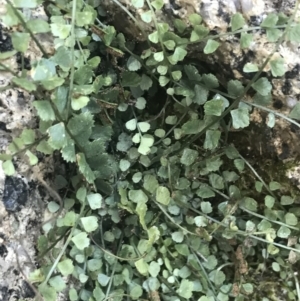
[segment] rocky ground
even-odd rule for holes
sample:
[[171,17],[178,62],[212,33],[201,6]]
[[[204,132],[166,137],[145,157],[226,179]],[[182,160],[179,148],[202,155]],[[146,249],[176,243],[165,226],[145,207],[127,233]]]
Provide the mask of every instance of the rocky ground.
[[[5,177],[2,168],[0,167],[0,265],[0,301],[11,301],[23,298],[33,298],[35,294],[26,280],[30,272],[37,268],[36,253],[36,241],[40,234],[46,206],[49,201],[48,192],[39,182],[40,177],[49,179],[48,174],[52,174],[53,163],[51,158],[43,158],[40,162],[35,175],[20,158],[15,161],[16,173],[13,177]],[[19,135],[25,127],[35,128],[37,124],[31,104],[33,99],[30,94],[17,88],[13,88],[0,92],[0,151],[3,152],[11,141],[13,136]],[[0,21],[0,52],[12,51],[12,44],[8,32],[13,29],[5,28]],[[24,64],[26,70],[30,73],[30,65],[42,55],[32,42],[29,49],[25,54]],[[16,72],[21,71],[21,54],[2,62]],[[0,71],[0,88],[8,85],[12,76],[9,72]],[[33,17],[45,18],[44,10],[40,8],[33,12]],[[0,0],[0,16],[5,14],[5,1]],[[40,39],[49,50],[49,39],[43,35]]]
[[[15,161],[17,173],[12,177],[5,177],[0,165],[0,297],[0,301],[10,301],[34,297],[34,292],[26,280],[30,272],[37,267],[37,259],[36,242],[41,230],[45,215],[46,206],[51,198],[47,189],[39,183],[39,178],[45,179],[51,186],[51,176],[54,164],[51,158],[42,158],[34,174],[19,158]],[[274,1],[236,0],[226,1],[166,0],[165,8],[161,14],[161,18],[167,19],[169,14],[175,15],[184,19],[190,13],[196,12],[200,13],[210,28],[225,32],[229,25],[230,15],[238,11],[242,12],[253,24],[261,20],[266,12],[277,11],[283,11],[289,14],[294,6],[296,1],[280,0]],[[24,127],[34,128],[37,126],[31,104],[32,100],[31,95],[17,88],[0,92],[0,152],[4,151],[7,146],[11,141],[11,137],[20,133]],[[272,79],[274,90],[272,107],[281,113],[287,114],[299,100],[300,94],[300,80],[299,76],[300,64],[300,54],[298,48],[291,45],[284,45],[279,49],[279,54],[286,59],[287,66],[290,71],[281,79]],[[219,74],[224,77],[239,78],[243,75],[240,67],[244,64],[242,60],[250,55],[259,64],[268,54],[268,43],[263,39],[258,39],[247,53],[239,51],[234,39],[225,40],[222,49],[210,58],[209,64],[212,72],[223,70]],[[299,128],[292,126],[284,121],[279,121],[276,126],[267,133],[260,133],[260,143],[255,135],[256,143],[247,145],[267,152],[274,153],[270,158],[275,157],[280,160],[293,160],[300,156],[299,133]],[[112,20],[117,19],[119,24],[129,24],[121,28],[127,28],[126,34],[132,35],[134,31],[134,25],[122,12],[114,7],[112,1],[104,0],[106,9]],[[8,34],[11,29],[3,27],[0,20],[0,52],[8,51],[13,48]],[[32,43],[29,50],[25,55],[25,66],[30,72],[30,65],[42,55]],[[21,67],[21,58],[19,54],[4,63],[17,72]],[[0,71],[0,88],[9,84],[11,76],[8,72]],[[197,60],[200,64],[204,59],[201,55],[201,44],[198,48],[191,49],[191,58]],[[298,183],[300,166],[295,166],[288,173],[293,182]],[[252,116],[258,125],[264,127],[265,117],[256,111]],[[51,40],[46,36],[41,36],[41,40],[51,52]],[[42,7],[34,12],[34,16],[45,18]],[[5,14],[4,0],[0,0],[0,16]],[[119,1],[130,9],[129,0]]]

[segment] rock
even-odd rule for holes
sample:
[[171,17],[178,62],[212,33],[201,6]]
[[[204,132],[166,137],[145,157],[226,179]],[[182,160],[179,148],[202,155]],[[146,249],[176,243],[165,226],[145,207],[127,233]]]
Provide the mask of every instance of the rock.
[[23,298],[33,298],[35,297],[35,293],[29,284],[25,281],[22,282],[22,286],[21,289],[22,287],[21,293]]
[[28,198],[27,186],[21,178],[15,177],[6,176],[4,190],[3,198],[2,200],[4,204],[7,211],[15,212],[21,210],[21,206],[24,206]]
[[13,48],[10,36],[6,33],[4,32],[2,27],[0,23],[0,52],[2,52],[11,51]]

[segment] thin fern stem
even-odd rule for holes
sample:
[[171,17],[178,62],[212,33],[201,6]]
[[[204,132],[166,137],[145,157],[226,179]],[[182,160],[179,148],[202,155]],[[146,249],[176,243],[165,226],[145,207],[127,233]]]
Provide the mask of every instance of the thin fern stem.
[[48,58],[48,55],[44,48],[36,37],[33,33],[28,27],[26,24],[26,23],[22,17],[19,12],[13,5],[11,1],[12,0],[7,0],[7,1],[11,7],[13,11],[21,23],[24,28],[29,33],[31,37],[38,47],[42,53],[45,58]]
[[116,4],[131,18],[135,23],[141,31],[144,37],[147,38],[147,34],[146,33],[136,18],[132,15],[128,9],[117,0],[111,0]]
[[263,106],[253,103],[245,101],[241,101],[244,103],[251,106],[261,109],[261,110],[269,112],[274,114],[274,115],[284,119],[300,128],[300,124],[292,119],[283,114],[276,112],[275,111]]
[[[71,106],[73,90],[74,82],[74,75],[75,69],[74,64],[71,65],[70,74],[70,83],[68,95],[67,110],[67,120],[71,112]],[[73,3],[72,11],[71,30],[71,39],[72,41],[73,39],[75,44],[75,26],[76,10],[77,0],[74,0]],[[72,48],[71,46],[71,61],[73,62],[75,61],[75,57],[74,50],[75,45],[74,44]]]

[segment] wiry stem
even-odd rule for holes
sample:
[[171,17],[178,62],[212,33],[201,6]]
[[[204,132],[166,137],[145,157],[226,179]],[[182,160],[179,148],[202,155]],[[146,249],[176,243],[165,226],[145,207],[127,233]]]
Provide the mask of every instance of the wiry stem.
[[7,0],[7,1],[11,7],[13,11],[19,20],[26,31],[28,31],[28,32],[33,40],[36,44],[42,53],[45,58],[48,58],[48,55],[44,48],[40,43],[38,39],[37,39],[33,33],[27,26],[25,22],[17,9],[15,8],[10,0]]

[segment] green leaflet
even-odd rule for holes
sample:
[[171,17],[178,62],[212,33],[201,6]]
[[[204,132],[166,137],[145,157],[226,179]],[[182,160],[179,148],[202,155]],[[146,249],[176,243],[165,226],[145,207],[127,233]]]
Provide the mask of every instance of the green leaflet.
[[73,271],[74,270],[74,266],[71,260],[69,259],[65,259],[67,260],[64,260],[60,262],[59,262],[57,266],[59,270],[62,274],[64,276],[70,275]]
[[276,77],[277,76],[283,76],[285,74],[286,70],[285,64],[284,63],[284,59],[280,58],[279,58],[275,60],[272,60],[270,63],[272,75]]
[[184,149],[182,156],[180,160],[181,163],[188,166],[193,164],[198,156],[198,152],[194,150],[189,149],[185,148],[187,149]]
[[255,82],[252,86],[257,92],[264,96],[266,96],[271,91],[272,87],[270,83],[267,78],[261,78]]
[[249,112],[247,108],[240,108],[231,111],[232,121],[233,119],[233,127],[236,129],[243,128],[248,126],[250,122],[249,117]]
[[38,288],[40,293],[44,297],[46,301],[53,301],[57,300],[57,296],[56,292],[54,288],[49,286],[45,284],[40,284]]
[[182,297],[186,299],[188,299],[192,297],[192,293],[194,285],[193,284],[191,281],[185,279],[183,280],[182,280],[179,288],[176,292]]
[[141,80],[140,76],[135,72],[125,71],[122,74],[122,86],[125,87],[134,87],[138,86]]
[[36,86],[33,82],[28,80],[24,78],[18,78],[14,77],[12,80],[13,83],[22,88],[28,91],[29,92],[35,91],[36,90]]
[[2,164],[2,167],[4,172],[7,176],[11,176],[14,175],[15,171],[15,170],[14,166],[11,160],[6,160],[8,161],[4,161]]
[[50,27],[48,23],[46,21],[38,19],[31,19],[26,22],[26,24],[30,30],[34,33],[46,33],[50,31]]
[[55,125],[51,126],[48,130],[49,137],[48,144],[54,149],[59,149],[67,145],[67,136],[64,124],[62,123],[58,123]]
[[190,14],[188,18],[189,18],[189,20],[193,26],[198,25],[201,23],[202,19],[202,17],[200,15],[196,14]]
[[[72,240],[76,246],[79,250],[83,250],[87,247],[88,247],[90,243],[90,238],[89,240],[88,236],[86,232],[81,232],[77,234],[72,238]],[[68,271],[68,273],[71,269],[71,266],[69,266],[66,268]],[[64,276],[63,272],[62,273]]]
[[25,52],[27,49],[29,45],[30,37],[29,33],[27,33],[13,32],[11,35],[12,42],[14,49],[21,52]]
[[47,121],[51,120],[53,121],[56,119],[55,114],[49,101],[35,101],[34,100],[33,105],[36,109],[39,116],[42,120]]
[[55,36],[59,37],[61,39],[66,39],[68,37],[71,30],[71,25],[63,24],[51,24],[50,26],[52,34]]
[[243,27],[245,23],[245,20],[241,13],[237,13],[233,15],[231,19],[231,25],[232,31],[235,31]]
[[71,118],[68,124],[68,128],[72,134],[72,135],[77,136],[78,136],[84,133],[86,136],[87,134],[87,138],[91,135],[94,124],[93,116],[88,112],[77,115],[74,116],[76,117]]
[[92,183],[95,179],[96,178],[93,172],[90,167],[86,161],[85,156],[83,153],[78,153],[76,156],[79,169],[79,170],[89,183]]
[[206,54],[210,54],[216,51],[217,49],[220,45],[220,43],[216,41],[209,39],[207,42],[207,43],[204,49],[204,53]]
[[32,144],[35,140],[35,132],[33,130],[29,129],[24,129],[22,132],[21,136],[20,137],[25,145]]
[[194,119],[196,120],[192,120],[188,121],[182,125],[182,132],[187,135],[193,134],[197,134],[204,128],[205,124],[203,120],[202,120]]
[[168,205],[170,201],[170,194],[169,190],[166,187],[160,186],[156,189],[156,200],[160,203],[164,205]]
[[98,224],[97,217],[93,216],[88,216],[90,217],[85,217],[81,218],[81,222],[85,231],[87,232],[91,232],[96,230],[98,228]]
[[279,18],[278,18],[277,14],[271,13],[269,14],[268,14],[266,18],[262,21],[261,26],[264,27],[274,27],[276,24]]
[[76,160],[75,148],[75,144],[73,140],[71,139],[67,139],[67,143],[61,150],[61,152],[62,156],[66,162],[75,162]]
[[66,287],[66,286],[65,282],[61,276],[56,276],[49,279],[49,282],[50,286],[54,288],[56,292],[60,292],[64,290]]
[[62,46],[58,48],[53,58],[53,61],[58,65],[65,70],[67,70],[71,67],[72,63],[71,56],[71,51],[66,47]]
[[141,19],[146,23],[150,23],[152,20],[152,13],[149,9],[148,11],[142,13],[141,15]]
[[241,32],[241,37],[240,44],[241,48],[249,48],[253,40],[253,36],[252,34],[242,33]]
[[147,227],[145,222],[145,218],[148,207],[147,208],[146,202],[140,201],[139,201],[136,207],[136,211],[139,217],[140,222],[144,230],[147,230]]

